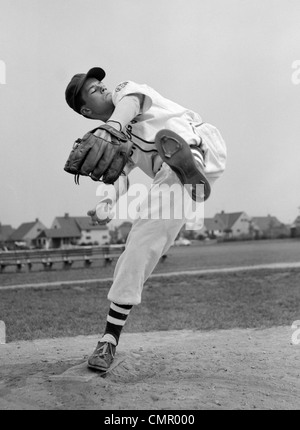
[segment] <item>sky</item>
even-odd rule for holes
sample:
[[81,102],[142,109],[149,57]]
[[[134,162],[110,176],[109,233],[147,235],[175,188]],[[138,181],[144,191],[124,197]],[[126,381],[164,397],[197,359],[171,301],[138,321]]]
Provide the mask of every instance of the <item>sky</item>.
[[[65,102],[65,89],[74,73],[85,73],[92,67],[102,67],[106,72],[105,82],[111,90],[124,79],[151,86],[163,96],[199,113],[204,121],[215,125],[221,132],[227,144],[228,157],[226,171],[215,184],[210,198],[205,204],[205,217],[211,217],[219,211],[232,212],[244,211],[250,216],[276,216],[281,222],[292,223],[299,214],[300,202],[299,188],[300,184],[300,2],[296,0],[150,0],[50,0],[0,0],[0,223],[9,224],[16,228],[23,222],[30,222],[38,218],[49,228],[55,217],[68,213],[73,216],[82,216],[97,203],[97,184],[88,178],[83,178],[80,186],[75,186],[72,176],[63,171],[63,167],[75,140],[97,125],[95,121],[86,119],[72,111]],[[138,170],[131,173],[131,182],[144,182],[150,186],[151,180]]]

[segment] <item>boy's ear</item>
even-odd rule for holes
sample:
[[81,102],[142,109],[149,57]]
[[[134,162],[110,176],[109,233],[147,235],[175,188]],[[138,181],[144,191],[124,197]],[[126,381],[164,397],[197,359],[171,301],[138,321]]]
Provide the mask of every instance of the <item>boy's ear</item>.
[[90,116],[92,112],[90,109],[84,106],[80,109],[80,113],[84,116]]

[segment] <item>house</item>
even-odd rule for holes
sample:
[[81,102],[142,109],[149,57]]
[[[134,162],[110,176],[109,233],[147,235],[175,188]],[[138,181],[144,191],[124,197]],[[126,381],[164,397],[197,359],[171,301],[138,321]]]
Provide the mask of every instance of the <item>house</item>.
[[290,229],[290,233],[291,237],[300,237],[300,215],[299,215],[292,224]]
[[215,215],[214,219],[218,227],[218,232],[224,236],[228,238],[243,237],[252,236],[252,221],[251,217],[244,212],[225,213],[223,210],[222,212]]
[[34,222],[22,223],[10,236],[7,241],[10,247],[12,246],[17,247],[21,246],[22,247],[36,247],[37,245],[36,240],[39,235],[42,231],[46,229],[46,226],[37,218]]
[[91,244],[104,245],[109,244],[110,240],[109,230],[107,225],[94,225],[91,220],[91,218],[87,216],[86,217],[76,217],[75,220],[78,225],[81,232],[81,238],[78,244]]
[[289,230],[287,226],[281,222],[274,216],[268,215],[269,216],[254,217],[252,218],[254,233],[255,238],[270,238],[289,237]]
[[9,225],[2,225],[0,222],[0,248],[1,248],[5,247],[9,238],[15,230]]
[[219,219],[214,217],[215,218],[206,218],[205,217],[203,226],[198,232],[197,230],[196,237],[199,238],[205,236],[209,237],[210,238],[214,238],[222,235],[223,233],[223,224],[219,222],[221,221]]
[[101,245],[108,244],[110,241],[109,231],[107,225],[94,225],[92,222],[90,217],[86,216],[73,217],[66,213],[63,217],[56,217],[53,222],[50,229],[46,231],[42,238],[47,240],[47,247],[56,247],[78,245],[94,245],[92,244]]
[[64,248],[76,245],[81,238],[81,234],[79,230],[74,228],[75,229],[69,228],[54,228],[52,229],[46,229],[42,231],[36,240],[38,249],[39,248],[47,249],[52,248]]
[[200,231],[197,232],[198,237],[205,236],[212,238],[222,237],[229,238],[245,237],[251,235],[251,230],[252,222],[250,217],[244,212],[225,213],[223,210],[222,212],[218,213],[212,218],[204,218],[204,224]]

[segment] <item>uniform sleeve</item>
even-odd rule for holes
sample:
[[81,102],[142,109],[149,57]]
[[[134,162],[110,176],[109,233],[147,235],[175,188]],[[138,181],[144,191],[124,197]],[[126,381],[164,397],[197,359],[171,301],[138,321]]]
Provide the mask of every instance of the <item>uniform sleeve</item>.
[[124,81],[119,84],[115,89],[112,94],[112,100],[115,106],[119,103],[122,98],[129,95],[143,95],[143,102],[141,105],[139,115],[144,113],[151,108],[152,104],[152,99],[149,93],[148,89],[146,85],[137,84],[131,81]]

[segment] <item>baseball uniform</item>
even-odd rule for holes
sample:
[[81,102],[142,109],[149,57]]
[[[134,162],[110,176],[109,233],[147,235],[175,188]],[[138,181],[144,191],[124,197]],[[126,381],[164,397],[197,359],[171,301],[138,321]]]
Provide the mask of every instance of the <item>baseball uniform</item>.
[[[149,86],[128,81],[124,81],[117,86],[111,95],[115,107],[123,97],[133,95],[142,95],[143,102],[138,115],[122,129],[133,144],[131,158],[125,170],[126,176],[137,166],[153,180],[150,190],[140,203],[132,228],[127,239],[125,250],[120,257],[115,267],[114,280],[108,294],[108,299],[112,302],[127,305],[136,305],[140,303],[144,283],[155,268],[161,257],[173,244],[184,223],[191,220],[189,214],[195,212],[195,206],[200,204],[193,202],[186,193],[182,184],[174,171],[160,159],[155,143],[155,136],[162,129],[170,129],[182,137],[188,144],[193,147],[194,155],[202,166],[205,175],[211,185],[224,172],[226,164],[226,145],[218,129],[210,124],[204,123],[200,115],[172,101],[165,98]],[[127,191],[128,182],[126,177],[121,176],[115,185],[118,194],[108,185],[101,185],[107,190],[106,195],[111,195],[114,200]],[[161,216],[166,213],[171,216]],[[173,215],[180,213],[181,217]],[[102,188],[101,195],[105,193]]]

